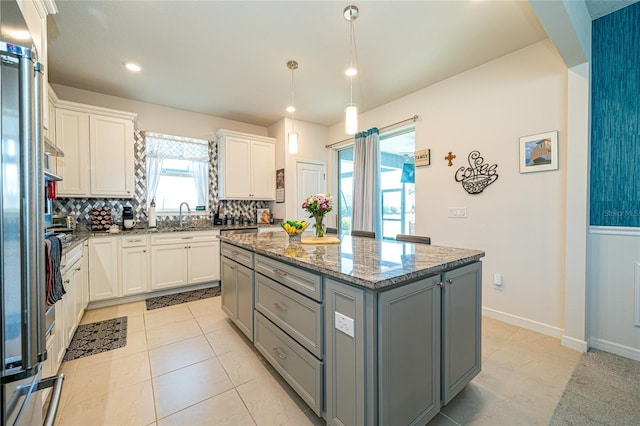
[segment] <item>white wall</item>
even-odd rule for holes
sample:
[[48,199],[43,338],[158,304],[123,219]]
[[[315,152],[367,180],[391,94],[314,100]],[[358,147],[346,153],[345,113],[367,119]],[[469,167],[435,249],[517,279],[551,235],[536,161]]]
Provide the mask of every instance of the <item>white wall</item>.
[[[382,127],[418,114],[420,118],[416,123],[416,150],[431,149],[431,166],[416,168],[416,233],[431,236],[433,244],[481,249],[487,253],[483,261],[483,305],[487,314],[559,337],[564,326],[564,262],[567,100],[567,68],[550,42],[546,40],[451,78],[361,115],[359,128]],[[556,171],[519,174],[519,137],[552,130],[559,130],[560,169]],[[479,195],[468,195],[453,178],[457,168],[467,165],[467,154],[477,148],[489,164],[498,164],[499,179]],[[467,207],[468,219],[447,219],[447,207]],[[344,140],[343,123],[330,128],[330,141]],[[493,289],[493,273],[503,274],[504,291]],[[450,150],[457,156],[452,167],[448,167],[444,157]]]
[[55,84],[51,84],[54,91],[60,100],[64,100],[82,103],[108,108],[138,113],[137,128],[143,130],[173,135],[210,140],[214,139],[215,133],[221,128],[260,135],[267,136],[266,128],[203,114],[117,97]]
[[275,217],[285,219],[301,219],[297,207],[303,202],[297,199],[297,181],[296,176],[297,162],[327,163],[327,151],[325,147],[328,139],[329,130],[327,127],[311,123],[295,120],[295,130],[298,135],[298,154],[289,154],[286,136],[291,128],[291,121],[288,117],[284,119],[268,128],[269,136],[276,138],[276,169],[285,168],[285,203],[270,203]]

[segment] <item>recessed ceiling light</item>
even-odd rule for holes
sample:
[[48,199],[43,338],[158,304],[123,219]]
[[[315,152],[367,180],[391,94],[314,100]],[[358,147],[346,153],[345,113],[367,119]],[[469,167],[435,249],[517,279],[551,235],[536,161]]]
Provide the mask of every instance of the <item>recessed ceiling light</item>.
[[286,111],[290,113],[295,112],[296,110],[295,106],[287,106]]
[[127,69],[133,72],[139,72],[143,69],[140,66],[134,63],[130,62],[125,62],[124,65]]

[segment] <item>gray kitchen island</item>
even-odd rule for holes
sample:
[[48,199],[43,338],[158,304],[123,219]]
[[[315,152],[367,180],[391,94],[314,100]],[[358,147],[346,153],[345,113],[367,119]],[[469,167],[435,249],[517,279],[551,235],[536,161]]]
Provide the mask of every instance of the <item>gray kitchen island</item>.
[[314,245],[290,244],[284,232],[222,236],[221,259],[222,308],[268,361],[314,411],[332,425],[385,425],[426,424],[481,371],[481,259],[484,251],[345,236],[340,237],[340,244]]

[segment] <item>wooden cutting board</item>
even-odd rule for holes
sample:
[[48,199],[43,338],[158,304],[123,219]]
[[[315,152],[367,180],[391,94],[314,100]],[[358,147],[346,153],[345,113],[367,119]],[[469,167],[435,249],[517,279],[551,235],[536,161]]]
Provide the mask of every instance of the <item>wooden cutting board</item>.
[[325,237],[321,238],[314,237],[310,238],[302,238],[301,241],[302,244],[339,244],[340,242],[339,238],[333,237]]

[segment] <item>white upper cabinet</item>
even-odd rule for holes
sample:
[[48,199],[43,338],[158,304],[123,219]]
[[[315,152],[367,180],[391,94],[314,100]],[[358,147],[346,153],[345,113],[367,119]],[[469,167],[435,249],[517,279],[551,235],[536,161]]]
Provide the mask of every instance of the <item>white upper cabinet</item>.
[[219,200],[275,200],[275,139],[243,133],[225,130],[221,130],[217,133],[218,149],[218,190]]
[[67,197],[134,198],[134,128],[135,114],[77,104],[60,100],[56,106],[56,144],[65,154],[57,159],[57,173],[63,177],[58,190],[59,196]]
[[79,197],[89,197],[89,115],[85,113],[57,108],[56,113],[56,122],[55,126],[56,136],[56,145],[65,153],[64,157],[57,157],[57,174],[63,177],[63,181],[58,183],[58,196]]
[[124,198],[131,198],[134,194],[134,137],[133,122],[130,120],[106,116],[95,115],[91,114],[89,123],[90,133],[91,179],[91,194],[100,197],[118,196]]

